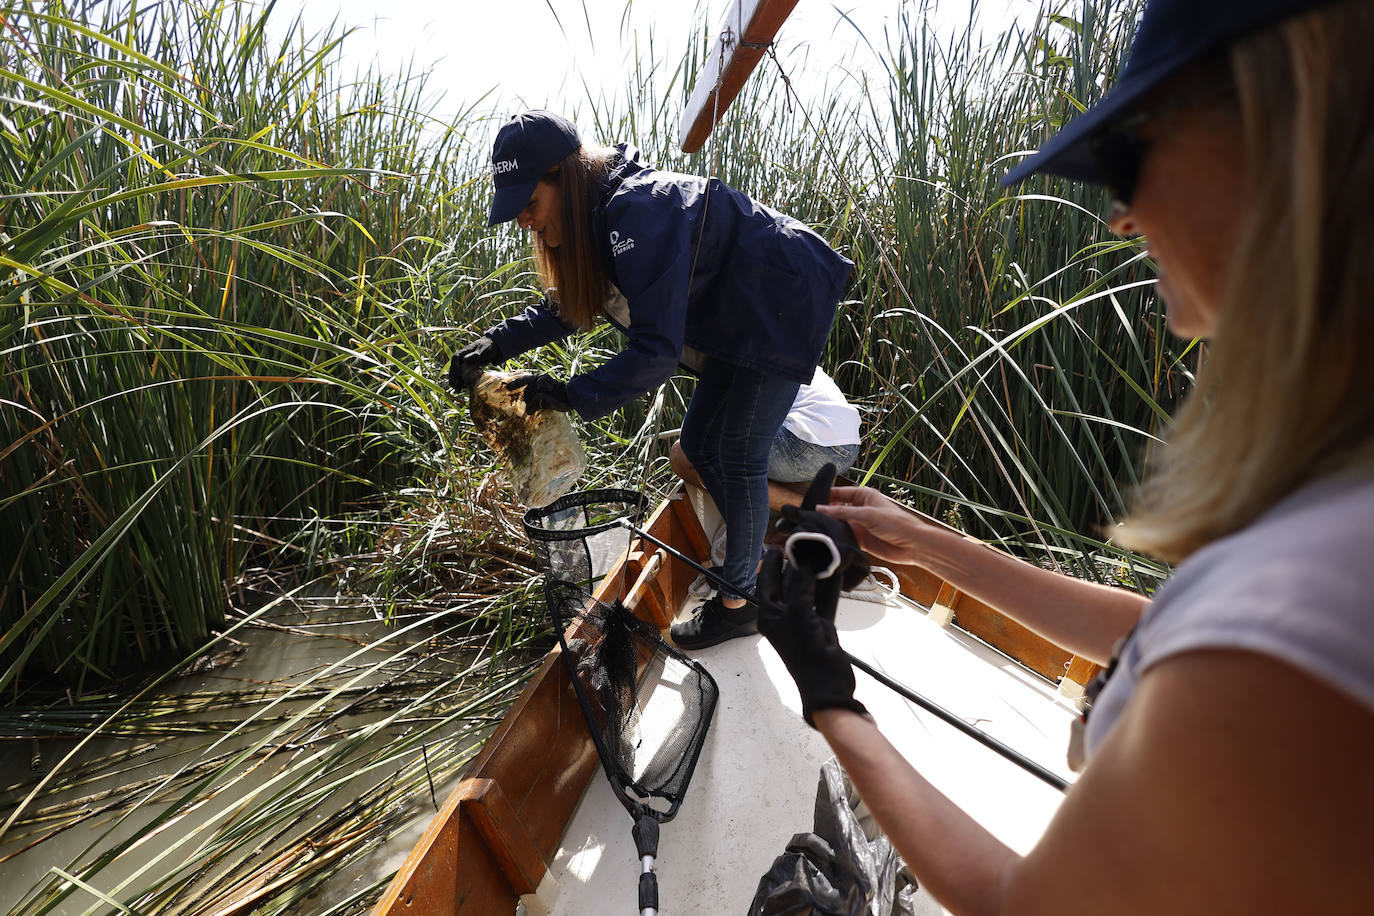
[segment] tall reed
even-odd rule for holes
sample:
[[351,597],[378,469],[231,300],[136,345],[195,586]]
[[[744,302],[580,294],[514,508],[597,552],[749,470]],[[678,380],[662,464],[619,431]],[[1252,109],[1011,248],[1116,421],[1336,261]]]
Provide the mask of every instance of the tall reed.
[[81,686],[88,673],[109,676],[200,644],[222,620],[223,582],[312,515],[330,516],[407,478],[411,470],[397,443],[440,445],[447,434],[437,412],[452,404],[437,386],[437,326],[511,255],[507,245],[478,246],[472,232],[483,192],[470,181],[472,148],[456,129],[429,131],[418,78],[345,84],[332,64],[337,35],[309,45],[298,22],[282,44],[270,43],[265,11],[246,4],[81,7],[69,18],[54,6],[23,3],[9,11],[0,44],[0,93],[5,99],[0,299],[6,391],[0,407],[0,522],[13,533],[0,547],[0,689],[15,683],[26,665]]
[[[219,620],[222,580],[298,524],[408,479],[412,444],[451,438],[435,373],[449,326],[481,327],[511,307],[532,280],[515,236],[485,230],[483,165],[488,119],[471,110],[446,129],[429,129],[418,78],[345,85],[330,64],[336,36],[308,46],[298,23],[282,47],[269,46],[264,13],[234,3],[214,8],[155,7],[137,17],[107,5],[98,24],[23,5],[11,16],[0,80],[12,104],[5,134],[4,285],[0,290],[9,392],[0,407],[5,524],[24,535],[0,546],[7,577],[0,614],[0,689],[31,663],[77,682],[196,645]],[[955,511],[981,534],[1043,553],[1093,548],[1097,528],[1119,512],[1141,454],[1187,381],[1186,349],[1170,345],[1152,305],[1149,271],[1136,244],[1110,240],[1099,218],[1101,195],[1051,182],[1014,195],[995,186],[1010,157],[1095,96],[1098,77],[1116,67],[1133,6],[1083,0],[1078,17],[1048,16],[990,49],[931,33],[914,3],[889,41],[886,83],[777,105],[789,89],[769,60],[701,154],[675,153],[677,115],[711,32],[680,63],[656,61],[649,41],[621,99],[595,99],[577,114],[588,134],[635,140],[654,162],[688,171],[709,172],[817,225],[860,266],[826,356],[842,385],[869,408],[865,472],[909,491],[928,509]],[[636,404],[600,428],[623,442],[676,421],[691,382],[669,386],[659,414]],[[553,350],[549,358],[587,364],[604,344],[594,337],[580,356]],[[805,61],[782,46],[781,71]],[[648,460],[654,451],[642,437],[634,450]]]

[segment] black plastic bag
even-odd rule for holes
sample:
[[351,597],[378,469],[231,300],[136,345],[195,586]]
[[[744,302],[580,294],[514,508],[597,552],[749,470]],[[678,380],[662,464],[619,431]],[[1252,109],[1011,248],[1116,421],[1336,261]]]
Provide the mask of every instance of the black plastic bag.
[[927,894],[918,894],[916,883],[888,840],[870,819],[862,819],[856,809],[861,805],[857,793],[838,762],[832,759],[821,767],[812,832],[795,834],[760,882],[748,912],[749,916],[912,916],[943,912]]

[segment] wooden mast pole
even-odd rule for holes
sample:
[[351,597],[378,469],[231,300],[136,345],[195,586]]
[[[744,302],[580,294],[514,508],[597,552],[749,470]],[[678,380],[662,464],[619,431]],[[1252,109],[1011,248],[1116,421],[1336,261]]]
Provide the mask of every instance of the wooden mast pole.
[[684,112],[680,127],[680,148],[690,154],[701,149],[720,117],[724,115],[796,4],[798,0],[734,0],[697,80]]

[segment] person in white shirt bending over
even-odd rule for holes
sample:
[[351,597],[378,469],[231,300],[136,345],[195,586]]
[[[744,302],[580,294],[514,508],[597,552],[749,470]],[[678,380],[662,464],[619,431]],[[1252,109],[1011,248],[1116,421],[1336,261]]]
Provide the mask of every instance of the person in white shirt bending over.
[[[802,385],[770,449],[768,465],[769,508],[779,511],[783,505],[800,505],[805,488],[826,463],[834,464],[841,475],[850,469],[859,454],[860,414],[846,399],[834,381],[818,366],[809,384]],[[675,473],[685,481],[704,489],[701,480],[683,452],[680,443],[674,442],[670,452],[670,463]]]

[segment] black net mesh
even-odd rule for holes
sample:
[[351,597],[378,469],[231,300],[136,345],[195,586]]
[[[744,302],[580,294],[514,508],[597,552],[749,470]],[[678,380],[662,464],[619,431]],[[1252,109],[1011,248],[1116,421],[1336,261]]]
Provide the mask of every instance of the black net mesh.
[[605,772],[617,796],[632,816],[649,815],[662,822],[674,816],[681,803],[702,748],[718,697],[717,685],[701,665],[665,643],[654,626],[635,617],[618,599],[609,603],[593,598],[590,588],[608,564],[621,554],[628,543],[627,532],[616,520],[638,521],[634,513],[643,512],[643,498],[629,490],[602,490],[570,495],[526,514],[525,527],[546,570],[546,599],[572,679]]
[[555,580],[582,585],[591,593],[597,580],[606,573],[629,543],[630,533],[620,522],[638,525],[647,508],[647,501],[643,494],[623,489],[599,489],[568,494],[545,506],[531,509],[524,514],[523,523],[532,544],[536,560],[550,582]]

